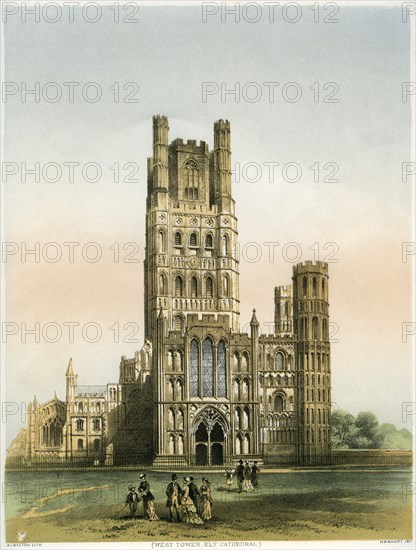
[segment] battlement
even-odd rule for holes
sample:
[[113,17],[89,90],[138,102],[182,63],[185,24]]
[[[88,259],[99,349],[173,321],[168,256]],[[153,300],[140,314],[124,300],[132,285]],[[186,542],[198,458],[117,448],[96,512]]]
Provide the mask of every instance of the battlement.
[[224,330],[229,331],[229,316],[222,314],[214,315],[216,314],[206,314],[204,313],[201,315],[197,313],[188,314],[187,318],[187,322],[188,328],[195,326],[202,326],[211,325],[221,326]]
[[198,140],[190,139],[185,141],[181,138],[177,138],[168,146],[172,149],[190,153],[194,152],[198,153],[202,153],[208,155],[209,153],[209,147],[207,143],[202,140]]
[[153,118],[153,125],[164,126],[168,126],[168,117],[163,115],[154,115]]
[[230,130],[230,122],[227,120],[220,119],[214,123],[214,128],[215,130],[219,129],[223,129]]
[[278,298],[291,298],[292,296],[292,285],[283,285],[275,287],[275,297]]
[[248,333],[242,332],[237,333],[233,334],[233,338],[232,343],[236,345],[237,344],[241,344],[246,345],[250,344],[251,340],[250,335],[249,337]]
[[263,334],[259,336],[259,343],[268,343],[268,344],[272,343],[286,345],[289,343],[294,342],[295,340],[294,336],[289,334],[280,335],[278,334]]
[[314,261],[308,260],[301,263],[296,264],[293,268],[293,276],[296,276],[300,274],[313,273],[328,273],[328,263],[320,261]]

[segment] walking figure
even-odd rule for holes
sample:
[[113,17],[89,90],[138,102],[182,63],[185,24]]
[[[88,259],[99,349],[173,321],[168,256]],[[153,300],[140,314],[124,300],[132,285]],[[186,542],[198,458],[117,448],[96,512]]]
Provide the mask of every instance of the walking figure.
[[243,484],[243,491],[246,492],[251,492],[253,491],[253,487],[251,481],[251,468],[248,461],[246,461],[245,466],[243,472],[244,477]]
[[189,476],[190,481],[189,484],[189,495],[192,500],[193,501],[197,511],[198,515],[201,515],[200,496],[200,492],[197,486],[194,482],[194,478],[191,476]]
[[140,498],[136,491],[136,486],[131,484],[128,488],[129,492],[127,495],[126,500],[126,504],[129,504],[130,512],[132,518],[135,518],[137,510],[138,502],[140,502]]
[[259,484],[258,475],[260,471],[260,470],[257,465],[257,461],[255,461],[251,469],[251,483],[253,487],[253,489],[257,489]]
[[228,468],[224,474],[226,478],[225,481],[227,492],[230,492],[231,490],[232,485],[233,481],[233,470],[232,472],[231,468]]
[[186,523],[197,524],[203,524],[202,519],[198,516],[196,508],[194,502],[190,496],[189,485],[191,481],[189,477],[185,477],[182,492],[181,502],[182,504],[182,521]]
[[238,493],[241,493],[243,489],[244,475],[244,468],[243,461],[240,459],[237,467],[235,471],[235,473],[237,481],[238,489]]
[[212,507],[213,503],[210,483],[208,479],[204,477],[202,480],[202,484],[200,488],[201,502],[201,518],[204,520],[210,520],[212,517]]
[[155,521],[159,520],[159,519],[155,511],[154,502],[154,496],[150,490],[150,486],[146,478],[146,474],[142,473],[139,477],[141,482],[138,488],[141,497],[143,501],[143,505],[144,511],[146,518],[150,521]]
[[175,521],[174,514],[176,514],[176,519],[179,523],[181,521],[180,508],[181,498],[182,492],[180,487],[177,481],[177,475],[172,473],[172,481],[168,485],[166,489],[167,502],[166,505],[169,509],[170,517],[170,521],[173,522]]

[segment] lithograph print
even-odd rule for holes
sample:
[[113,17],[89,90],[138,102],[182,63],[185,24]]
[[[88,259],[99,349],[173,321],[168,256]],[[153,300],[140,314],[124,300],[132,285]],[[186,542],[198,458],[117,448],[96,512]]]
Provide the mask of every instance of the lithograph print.
[[415,324],[413,287],[416,246],[414,228],[416,162],[413,155],[415,2],[85,2],[2,2],[2,367],[2,534],[4,547],[77,548],[82,542],[97,548],[303,548],[413,547],[414,483],[413,468]]

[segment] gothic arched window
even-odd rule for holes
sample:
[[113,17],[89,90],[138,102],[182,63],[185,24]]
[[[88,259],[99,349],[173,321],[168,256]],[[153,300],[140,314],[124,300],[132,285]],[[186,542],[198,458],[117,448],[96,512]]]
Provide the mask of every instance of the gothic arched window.
[[206,338],[203,343],[202,366],[202,395],[205,397],[214,397],[213,374],[213,344],[211,338]]
[[185,164],[184,169],[185,196],[190,200],[198,200],[199,196],[199,168],[197,163],[193,159],[189,159]]
[[226,235],[223,235],[221,241],[222,256],[227,256],[228,252],[228,239]]
[[183,455],[184,453],[184,440],[183,435],[180,434],[178,437],[177,444],[177,454],[179,455]]
[[226,397],[226,351],[225,344],[223,340],[221,340],[218,345],[217,356],[217,397]]
[[284,370],[284,357],[283,355],[280,351],[276,353],[275,360],[275,369],[279,371],[282,370]]
[[175,279],[175,296],[177,297],[179,297],[183,296],[183,281],[181,277],[179,276],[178,275]]
[[245,372],[248,371],[248,354],[245,352],[243,352],[241,356],[241,371]]
[[158,252],[165,252],[165,236],[163,231],[159,231],[158,234],[158,244],[157,248]]
[[199,345],[196,340],[192,340],[190,348],[190,397],[197,397],[199,390]]
[[312,338],[316,340],[319,338],[318,317],[314,316],[312,320],[312,331],[313,333]]
[[284,409],[284,401],[282,396],[280,395],[276,395],[274,399],[274,411],[277,412],[282,412]]
[[239,369],[239,356],[238,352],[234,352],[233,357],[233,367],[234,371],[238,371]]
[[303,297],[306,297],[307,295],[307,277],[303,277]]
[[213,241],[212,234],[207,234],[205,238],[205,247],[208,248],[213,248]]
[[167,355],[168,361],[168,369],[171,370],[173,369],[173,351],[171,350],[169,350]]
[[182,246],[182,234],[178,231],[176,231],[174,237],[174,245],[177,246]]
[[229,297],[229,279],[228,275],[224,275],[223,278],[223,296],[225,297]]
[[213,296],[213,281],[211,277],[207,277],[205,283],[205,296],[208,298],[212,298]]
[[196,277],[193,276],[191,279],[191,297],[194,298],[198,296],[198,286]]
[[159,292],[162,296],[163,295],[167,294],[166,282],[166,278],[165,274],[161,273],[159,277]]
[[182,318],[180,315],[176,315],[174,319],[174,330],[177,331],[182,331]]
[[189,240],[189,246],[192,247],[197,247],[198,240],[197,238],[197,234],[195,233],[191,233]]

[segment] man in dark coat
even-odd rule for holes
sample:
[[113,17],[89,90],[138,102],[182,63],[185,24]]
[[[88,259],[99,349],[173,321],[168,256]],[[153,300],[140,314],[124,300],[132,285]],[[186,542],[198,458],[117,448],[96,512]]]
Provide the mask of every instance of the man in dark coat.
[[243,461],[240,459],[237,467],[235,471],[238,487],[238,492],[241,493],[243,489],[244,475],[244,468]]
[[176,512],[176,519],[179,523],[181,521],[180,508],[180,504],[182,491],[177,481],[177,475],[173,473],[172,477],[172,481],[168,485],[166,489],[167,502],[166,505],[169,509],[170,515],[170,521],[174,523],[174,515]]
[[189,495],[190,497],[193,501],[195,505],[198,515],[200,515],[200,492],[197,486],[194,482],[194,478],[191,476],[189,477],[190,481],[188,485],[189,487]]

